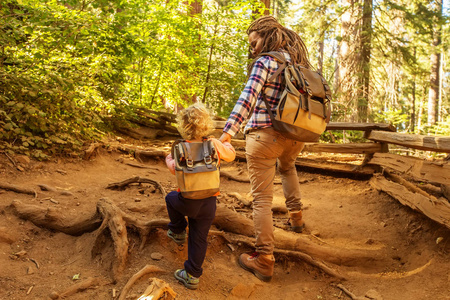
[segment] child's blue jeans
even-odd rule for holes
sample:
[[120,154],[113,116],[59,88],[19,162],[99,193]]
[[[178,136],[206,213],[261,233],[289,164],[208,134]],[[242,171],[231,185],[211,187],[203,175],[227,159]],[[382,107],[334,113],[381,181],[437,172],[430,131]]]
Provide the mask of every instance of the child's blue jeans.
[[[182,197],[181,193],[172,190],[166,197],[166,205],[170,221],[168,226],[171,231],[177,234],[182,233],[186,228],[189,221],[188,252],[188,259],[184,262],[184,267],[187,272],[193,276],[198,277],[202,276],[202,265],[205,258],[207,247],[207,239],[208,233],[214,219],[216,210],[216,196],[203,199],[186,199]],[[185,216],[189,217],[187,223]]]

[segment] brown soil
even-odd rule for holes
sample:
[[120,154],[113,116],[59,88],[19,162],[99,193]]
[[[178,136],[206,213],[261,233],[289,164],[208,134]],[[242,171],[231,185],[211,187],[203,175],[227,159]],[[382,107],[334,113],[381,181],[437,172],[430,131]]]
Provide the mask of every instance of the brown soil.
[[[237,265],[238,254],[252,249],[241,244],[229,245],[221,236],[211,235],[199,289],[194,291],[187,289],[173,278],[173,272],[182,266],[187,256],[187,249],[176,245],[166,236],[163,228],[152,230],[143,249],[139,250],[140,239],[133,231],[129,231],[130,248],[126,269],[115,284],[111,279],[111,266],[114,254],[112,242],[106,238],[101,249],[92,249],[92,233],[74,236],[38,227],[29,221],[18,218],[10,206],[14,200],[43,207],[52,207],[74,217],[93,213],[100,198],[107,197],[112,200],[124,211],[142,220],[167,218],[162,194],[148,184],[130,186],[122,191],[106,189],[108,184],[139,176],[157,180],[168,191],[175,189],[175,178],[166,169],[164,162],[160,159],[144,161],[145,168],[137,168],[125,163],[134,161],[130,155],[103,149],[90,161],[78,159],[54,159],[48,162],[30,161],[14,165],[6,155],[0,155],[0,183],[7,183],[36,190],[37,197],[0,189],[0,299],[48,299],[51,292],[61,292],[89,277],[99,278],[99,284],[93,288],[75,293],[67,299],[112,299],[113,288],[119,293],[130,277],[148,264],[162,268],[165,272],[146,276],[137,282],[130,291],[128,299],[137,299],[148,285],[148,278],[157,277],[168,283],[178,295],[178,299],[351,299],[336,286],[340,283],[357,296],[363,297],[369,292],[378,294],[378,299],[445,299],[450,300],[450,230],[403,206],[390,197],[371,188],[367,178],[299,171],[307,228],[305,234],[314,234],[320,242],[339,248],[377,250],[383,259],[372,263],[355,262],[352,266],[335,266],[350,277],[345,281],[338,280],[299,259],[277,254],[273,280],[265,284]],[[249,184],[223,179],[219,201],[229,203],[233,200],[226,193],[235,192],[245,195],[249,190]],[[234,162],[223,165],[224,169],[235,174],[247,175],[245,162]],[[283,204],[281,185],[275,185],[275,204]],[[38,187],[39,183],[53,187],[57,191],[41,191]],[[274,216],[277,225],[287,216],[277,212]],[[162,259],[154,260],[151,255],[162,254]],[[251,217],[250,209],[241,213]],[[64,196],[60,191],[70,191]],[[161,144],[167,148],[170,143]]]

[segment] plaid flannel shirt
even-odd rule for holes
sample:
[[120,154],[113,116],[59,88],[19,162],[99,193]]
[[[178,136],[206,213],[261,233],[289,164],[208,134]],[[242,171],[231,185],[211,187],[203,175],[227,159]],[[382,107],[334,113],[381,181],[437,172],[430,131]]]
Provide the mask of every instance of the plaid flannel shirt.
[[[272,123],[262,96],[262,92],[263,88],[271,110],[276,115],[276,109],[282,93],[282,75],[278,75],[272,82],[267,81],[278,69],[278,64],[275,59],[269,56],[262,56],[255,62],[245,87],[233,109],[224,127],[223,131],[233,136],[238,133],[242,124],[248,117],[251,111],[252,106],[256,101],[254,111],[244,129],[245,134],[251,129],[272,127]],[[286,52],[282,52],[287,60],[290,61],[290,55]]]

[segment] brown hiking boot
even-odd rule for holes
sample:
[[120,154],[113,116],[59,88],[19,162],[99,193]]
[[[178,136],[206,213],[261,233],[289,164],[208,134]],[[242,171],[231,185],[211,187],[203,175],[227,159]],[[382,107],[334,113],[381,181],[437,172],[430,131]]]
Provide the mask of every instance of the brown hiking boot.
[[275,260],[273,255],[266,255],[255,252],[252,255],[244,253],[240,255],[239,260],[239,265],[244,269],[248,271],[253,273],[259,279],[266,282],[270,281],[273,275],[274,266]]
[[290,225],[290,230],[295,231],[293,232],[301,233],[303,230],[305,226],[305,222],[302,219],[302,212],[301,210],[297,212],[289,212],[289,219],[287,224]]

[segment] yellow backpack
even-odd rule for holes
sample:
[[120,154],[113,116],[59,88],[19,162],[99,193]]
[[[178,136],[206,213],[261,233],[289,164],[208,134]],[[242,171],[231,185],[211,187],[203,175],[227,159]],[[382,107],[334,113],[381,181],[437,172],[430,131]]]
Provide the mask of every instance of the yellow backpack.
[[220,179],[219,166],[219,161],[215,153],[216,152],[212,141],[205,138],[202,142],[190,142],[182,139],[175,141],[172,147],[172,156],[175,161],[175,173],[178,186],[183,197],[189,199],[203,199],[213,196],[219,192]]

